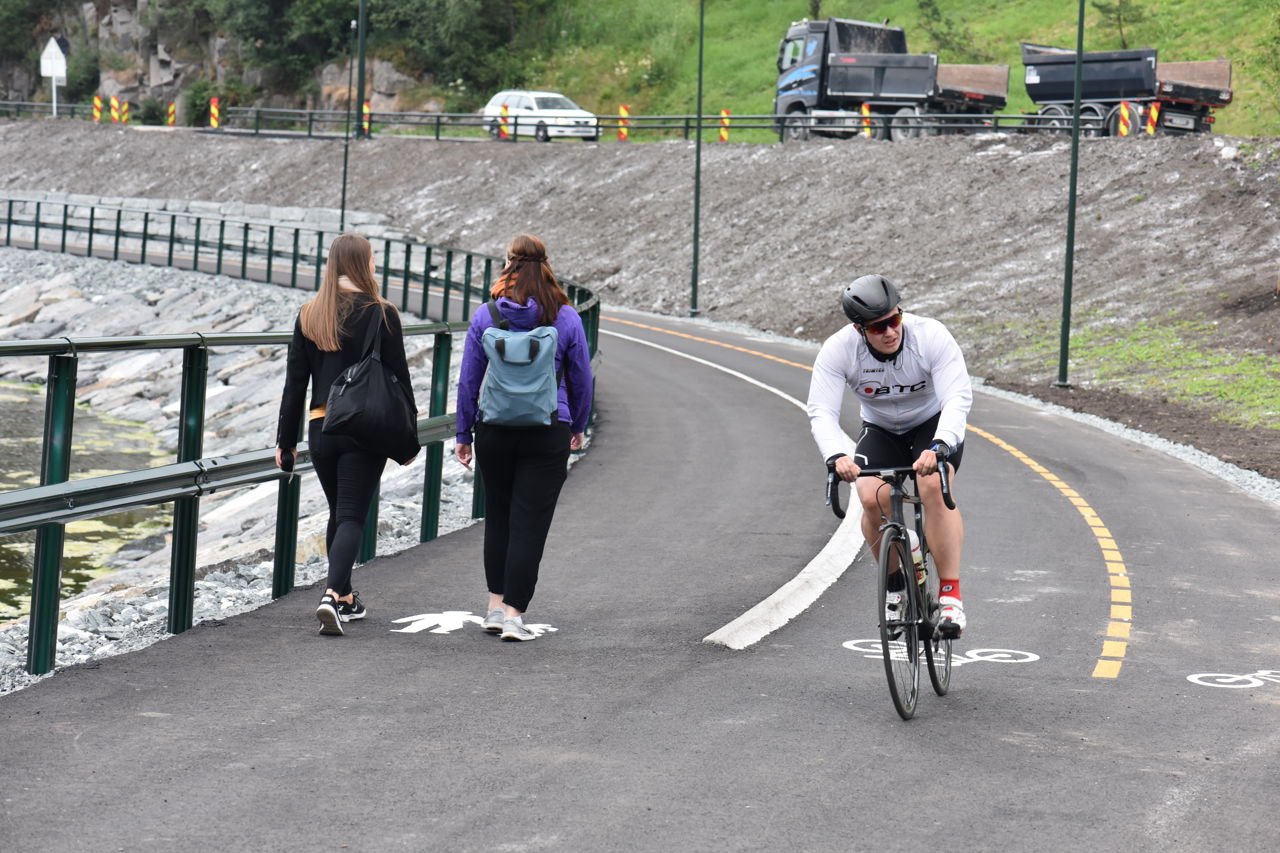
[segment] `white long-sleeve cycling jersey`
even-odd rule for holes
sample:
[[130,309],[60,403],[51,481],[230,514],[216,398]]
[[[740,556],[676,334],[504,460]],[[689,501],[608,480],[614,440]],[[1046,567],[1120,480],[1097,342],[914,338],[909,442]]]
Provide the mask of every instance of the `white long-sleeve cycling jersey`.
[[940,321],[904,312],[902,324],[902,345],[895,359],[882,362],[870,352],[867,342],[851,323],[826,340],[815,360],[807,404],[813,437],[824,460],[841,452],[853,456],[854,446],[839,422],[846,385],[860,402],[862,420],[901,435],[941,412],[934,437],[954,448],[963,441],[967,418],[972,402],[972,389],[963,354],[950,332]]

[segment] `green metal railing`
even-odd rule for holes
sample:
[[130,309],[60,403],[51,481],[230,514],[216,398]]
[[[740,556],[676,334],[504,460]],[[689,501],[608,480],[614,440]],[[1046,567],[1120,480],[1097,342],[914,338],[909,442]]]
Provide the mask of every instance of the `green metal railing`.
[[[273,448],[222,457],[202,458],[209,347],[287,345],[292,333],[270,332],[39,340],[0,342],[0,356],[43,356],[49,359],[40,486],[0,493],[0,534],[37,530],[30,613],[27,670],[36,675],[54,668],[65,523],[128,509],[174,503],[170,573],[168,630],[177,634],[192,627],[200,498],[218,491],[279,480],[273,598],[286,594],[294,585],[300,482],[275,468]],[[293,229],[290,251],[277,250],[275,236],[281,226],[160,211],[136,210],[143,220],[135,230],[126,227],[123,208],[0,198],[4,245],[148,262],[162,254],[168,266],[181,259],[175,250],[191,251],[187,268],[223,272],[223,251],[239,248],[241,276],[271,281],[277,262],[289,261],[289,286],[298,286],[300,262],[313,265],[312,286],[318,289],[326,232],[317,230],[315,255],[300,256],[302,229]],[[79,358],[86,353],[181,349],[183,362],[177,460],[169,465],[68,482],[73,434],[75,394]],[[496,257],[398,240],[382,240],[383,262],[378,270],[384,296],[399,295],[402,311],[428,319],[429,291],[437,289],[439,322],[404,325],[405,335],[434,335],[428,418],[419,421],[419,437],[426,455],[420,541],[430,541],[439,534],[444,442],[454,434],[454,416],[446,411],[453,335],[465,332],[474,298],[486,299]],[[571,299],[583,320],[593,361],[598,358],[599,300],[589,289],[565,281]],[[375,496],[359,557],[362,562],[374,557],[378,503]],[[476,478],[472,504],[473,517],[484,516],[483,482]],[[306,442],[299,444],[298,473],[311,469]],[[462,320],[449,322],[450,304],[460,299]],[[249,241],[252,229],[266,229],[265,246]],[[177,216],[195,220],[188,233],[175,227]],[[224,242],[228,224],[241,235],[239,244]],[[111,249],[94,248],[95,236],[108,239]],[[217,259],[202,264],[201,250],[213,251]],[[152,215],[163,223],[157,234],[149,228]],[[137,243],[137,251],[122,251],[121,242]],[[473,275],[480,269],[482,288],[474,288]],[[421,298],[409,305],[415,283]],[[213,232],[216,224],[216,242],[201,236]],[[262,263],[249,267],[250,256]],[[422,263],[413,263],[416,248]]]
[[[853,136],[870,135],[878,139],[985,131],[1035,132],[1065,134],[1070,132],[1071,112],[1049,104],[1039,113],[926,113],[897,115],[873,114],[864,118],[855,114],[844,118],[814,117],[802,113],[784,117],[771,114],[729,115],[730,140],[742,140],[742,131],[767,131],[774,137],[794,139],[808,132]],[[350,119],[352,130],[363,116],[343,110],[225,107],[219,132],[293,135],[311,137],[341,137]],[[497,135],[494,118],[471,113],[387,112],[370,112],[370,133],[412,133],[440,139]],[[606,142],[617,138],[619,129],[627,127],[629,139],[693,138],[700,124],[704,138],[716,138],[722,116],[715,113],[701,116],[686,114],[621,116],[597,113],[597,139]],[[0,117],[49,117],[52,105],[40,102],[0,101]],[[513,115],[508,118],[508,141],[516,142],[533,138],[537,119]],[[1109,135],[1102,115],[1087,112],[1081,115],[1084,135],[1099,136]],[[59,117],[91,118],[92,110],[89,105],[59,104]],[[748,134],[747,141],[761,141],[762,133]]]

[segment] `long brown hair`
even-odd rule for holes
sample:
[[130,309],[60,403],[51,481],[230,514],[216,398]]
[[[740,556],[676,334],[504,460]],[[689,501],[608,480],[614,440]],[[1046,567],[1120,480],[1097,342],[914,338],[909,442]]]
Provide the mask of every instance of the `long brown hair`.
[[515,237],[508,246],[506,252],[506,262],[498,278],[491,289],[492,299],[504,296],[522,304],[527,304],[529,297],[535,299],[539,307],[539,322],[544,325],[554,325],[560,306],[571,304],[567,294],[556,278],[547,260],[545,245],[538,238],[526,234]]
[[363,293],[378,302],[385,316],[387,302],[381,297],[378,286],[370,267],[373,247],[365,237],[350,232],[337,237],[331,244],[321,286],[316,296],[301,307],[300,316],[303,334],[322,351],[340,351],[346,322],[353,306],[355,293],[339,288],[339,277],[346,276]]

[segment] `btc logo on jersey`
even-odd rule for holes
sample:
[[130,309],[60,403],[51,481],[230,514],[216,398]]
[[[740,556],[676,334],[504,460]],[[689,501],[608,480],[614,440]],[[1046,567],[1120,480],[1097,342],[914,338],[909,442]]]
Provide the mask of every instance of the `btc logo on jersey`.
[[872,397],[893,394],[915,393],[926,388],[929,383],[925,380],[911,385],[886,385],[864,381],[858,388],[858,392],[864,396]]

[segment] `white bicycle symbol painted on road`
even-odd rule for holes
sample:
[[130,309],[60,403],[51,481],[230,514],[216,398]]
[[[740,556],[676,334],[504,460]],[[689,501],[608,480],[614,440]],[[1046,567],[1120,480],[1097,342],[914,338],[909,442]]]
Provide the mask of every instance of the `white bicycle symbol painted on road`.
[[1247,674],[1213,673],[1198,673],[1187,676],[1188,681],[1201,686],[1226,688],[1233,689],[1262,687],[1268,682],[1280,684],[1280,670],[1260,670],[1255,672]]
[[[993,663],[1022,663],[1033,662],[1040,659],[1038,655],[1030,652],[1006,649],[982,648],[954,652],[951,666],[956,667],[966,663],[982,662]],[[882,659],[882,647],[879,639],[846,640],[841,646],[852,651],[863,653],[868,659]],[[895,659],[906,660],[906,646],[901,642],[892,642],[891,647],[891,656]]]

